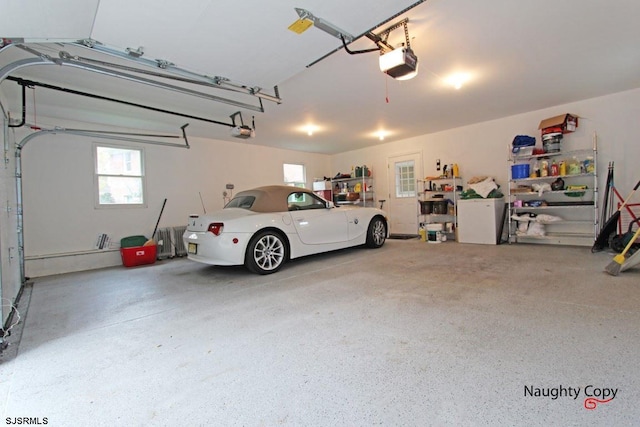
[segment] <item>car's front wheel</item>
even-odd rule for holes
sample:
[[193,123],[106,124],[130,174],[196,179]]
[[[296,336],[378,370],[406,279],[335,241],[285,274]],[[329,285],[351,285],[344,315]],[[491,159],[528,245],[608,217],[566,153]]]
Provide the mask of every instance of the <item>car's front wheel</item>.
[[377,248],[381,247],[384,243],[386,239],[386,224],[384,220],[379,217],[374,217],[370,223],[368,228],[367,235],[366,245],[371,248]]
[[277,272],[285,262],[287,258],[287,246],[282,236],[276,232],[267,230],[259,233],[253,237],[248,246],[245,258],[245,265],[250,271],[259,274],[268,274]]

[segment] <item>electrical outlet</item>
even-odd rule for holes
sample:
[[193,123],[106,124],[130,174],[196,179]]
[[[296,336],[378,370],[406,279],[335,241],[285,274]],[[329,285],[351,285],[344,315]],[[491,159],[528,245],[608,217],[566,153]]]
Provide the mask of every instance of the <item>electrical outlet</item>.
[[440,159],[437,159],[436,162],[436,170],[439,171],[441,170],[441,163]]

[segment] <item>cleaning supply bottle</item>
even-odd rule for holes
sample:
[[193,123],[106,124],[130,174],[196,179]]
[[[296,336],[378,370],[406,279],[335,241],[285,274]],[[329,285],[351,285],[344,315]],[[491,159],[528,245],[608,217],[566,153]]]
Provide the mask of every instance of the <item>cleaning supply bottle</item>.
[[562,160],[561,159],[559,166],[559,173],[562,177],[563,176],[567,174],[566,161]]
[[548,162],[547,160],[543,160],[541,163],[540,168],[540,175],[541,177],[545,177],[548,176],[549,172]]
[[540,165],[538,160],[536,160],[533,166],[530,178],[539,177],[540,177]]

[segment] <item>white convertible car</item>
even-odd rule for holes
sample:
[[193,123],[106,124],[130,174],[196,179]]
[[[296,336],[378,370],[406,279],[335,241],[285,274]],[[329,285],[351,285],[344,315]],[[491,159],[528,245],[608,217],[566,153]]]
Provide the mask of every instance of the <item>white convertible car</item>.
[[222,210],[200,216],[191,214],[183,239],[190,260],[215,265],[244,265],[253,273],[266,274],[277,272],[287,260],[309,255],[360,245],[376,248],[382,247],[388,235],[388,226],[384,211],[374,208],[345,206],[337,207],[307,189],[288,186],[266,186],[238,193]]

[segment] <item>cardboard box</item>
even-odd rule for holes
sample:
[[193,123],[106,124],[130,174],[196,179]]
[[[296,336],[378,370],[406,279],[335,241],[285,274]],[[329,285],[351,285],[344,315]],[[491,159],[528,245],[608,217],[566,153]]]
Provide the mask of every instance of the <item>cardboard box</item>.
[[559,115],[554,117],[542,120],[539,125],[539,129],[541,130],[552,127],[558,127],[562,128],[562,133],[574,132],[578,126],[578,116],[573,114],[566,113],[566,114]]
[[313,191],[318,191],[329,190],[333,189],[330,181],[315,181],[317,182],[313,182]]
[[121,248],[121,255],[124,267],[130,267],[155,263],[157,252],[157,245],[149,245],[147,246],[140,246],[125,248]]

